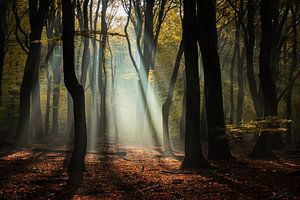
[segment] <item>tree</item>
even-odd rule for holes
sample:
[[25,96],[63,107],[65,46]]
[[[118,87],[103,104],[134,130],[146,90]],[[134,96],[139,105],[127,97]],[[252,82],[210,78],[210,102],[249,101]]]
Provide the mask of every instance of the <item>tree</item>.
[[72,0],[62,0],[63,26],[63,33],[62,37],[63,41],[63,63],[64,79],[65,85],[73,100],[74,122],[75,135],[74,138],[74,146],[72,156],[69,165],[68,170],[72,173],[82,173],[85,169],[84,164],[84,160],[86,152],[87,140],[86,120],[85,113],[85,103],[84,90],[82,85],[80,85],[76,77],[75,71],[74,58],[74,9],[73,5]]
[[[290,67],[288,77],[288,84],[286,98],[286,116],[287,120],[291,120],[292,118],[292,100],[293,88],[293,84],[294,74],[297,67],[298,55],[298,42],[297,35],[298,37],[297,23],[297,19],[298,5],[296,5],[291,8],[292,16],[292,29],[293,33],[292,50],[292,64]],[[292,125],[291,127],[291,122],[288,122],[287,127],[286,143],[291,143],[292,141],[292,135],[291,131]]]
[[208,167],[209,165],[203,155],[200,134],[200,93],[199,76],[198,55],[197,38],[197,34],[194,28],[194,23],[197,19],[196,4],[196,0],[184,0],[183,3],[184,7],[183,30],[184,51],[185,59],[186,86],[186,109],[185,132],[185,156],[182,163],[182,168],[195,168]]
[[[28,129],[30,114],[30,95],[32,94],[34,100],[37,94],[39,96],[39,87],[36,87],[38,83],[39,78],[39,69],[41,53],[41,36],[47,14],[51,0],[41,1],[33,0],[29,0],[29,17],[31,32],[29,36],[30,42],[29,51],[25,65],[24,74],[20,91],[20,110],[18,126],[17,128],[16,143],[17,146],[24,146],[28,145],[28,140],[29,136],[28,133]],[[36,124],[41,126],[41,116],[36,116],[39,118]],[[36,129],[36,131],[41,131],[40,129]]]
[[[136,45],[140,60],[141,60],[141,68],[134,67],[138,69],[137,72],[141,80],[138,84],[139,94],[138,98],[139,105],[137,107],[142,109],[137,109],[137,118],[142,120],[139,127],[137,128],[137,132],[142,132],[144,127],[144,121],[146,120],[149,124],[149,128],[153,135],[153,137],[157,137],[156,132],[151,115],[149,105],[147,101],[149,72],[154,69],[156,51],[158,43],[158,39],[160,34],[162,24],[164,20],[166,15],[171,8],[172,0],[167,7],[167,0],[162,0],[157,2],[150,0],[143,1],[139,0],[136,1],[130,0],[129,3],[123,1],[123,6],[128,15],[128,24],[131,19],[132,24],[133,24],[136,36]],[[128,45],[131,45],[130,39],[128,34],[126,34]],[[130,55],[132,61],[135,66],[137,61]],[[135,16],[130,13],[133,9]],[[130,53],[132,54],[130,46],[129,48]],[[157,16],[157,20],[155,20],[155,16]],[[128,31],[126,29],[125,33]],[[142,101],[139,100],[142,98]]]
[[237,123],[239,125],[241,124],[243,111],[244,97],[244,72],[243,74],[244,68],[245,52],[245,48],[243,47],[242,49],[240,46],[240,33],[241,23],[243,19],[242,18],[244,15],[244,0],[241,0],[239,6],[239,13],[242,13],[237,15],[236,24],[236,37],[237,53],[238,81],[238,97],[236,117]]
[[245,37],[244,41],[245,43],[246,53],[247,71],[247,75],[248,83],[251,95],[256,113],[257,118],[261,118],[263,114],[263,108],[262,95],[260,83],[256,81],[254,71],[254,58],[255,36],[255,30],[254,21],[256,11],[254,3],[254,0],[248,0],[247,5],[247,29],[245,25],[242,25]]
[[100,41],[99,48],[100,46],[99,53],[99,72],[98,70],[99,77],[99,82],[98,86],[99,88],[101,101],[100,102],[100,118],[99,127],[101,133],[102,131],[102,135],[104,135],[106,131],[106,84],[105,84],[107,79],[105,71],[105,48],[106,50],[108,28],[106,20],[106,15],[108,4],[108,0],[102,0],[101,21],[101,30]]
[[[86,82],[87,74],[90,58],[90,53],[89,40],[86,36],[83,41],[84,45],[83,53],[82,58],[82,70],[80,82],[85,87]],[[82,24],[81,22],[80,25],[81,30],[85,32],[86,35],[89,30],[88,23],[88,6],[89,0],[84,0],[82,12],[81,11],[80,3],[81,2],[77,1],[77,11],[78,13],[83,13],[83,18],[84,19],[79,19],[80,22],[82,20]],[[78,14],[78,17],[82,15],[80,14]],[[91,26],[90,28],[92,28]],[[92,2],[91,3],[92,5]]]
[[208,140],[209,146],[208,153],[208,157],[212,159],[227,159],[231,157],[225,130],[225,125],[223,103],[221,77],[220,64],[217,46],[216,12],[215,7],[215,1],[207,0],[202,1],[198,0],[197,3],[197,7],[198,25],[199,29],[197,37],[202,57],[204,71],[205,89],[205,98],[206,108],[207,124]]
[[162,106],[163,129],[163,139],[165,151],[165,154],[170,155],[168,154],[172,154],[172,150],[169,137],[169,110],[172,103],[173,93],[180,65],[180,63],[183,53],[184,50],[183,41],[181,41],[176,58],[175,64],[174,67],[170,81],[169,86],[168,95],[165,101]]
[[[273,5],[271,0],[262,0],[260,7],[261,29],[260,56],[259,54],[259,76],[261,84],[263,95],[264,114],[264,118],[273,117],[277,117],[278,114],[277,109],[277,105],[276,88],[272,73],[271,64],[272,39],[271,35],[273,30],[272,21],[272,13]],[[270,131],[272,134],[272,131],[262,130],[253,150],[252,157],[269,158],[273,156],[272,148]],[[275,128],[273,124],[269,124],[267,128]]]

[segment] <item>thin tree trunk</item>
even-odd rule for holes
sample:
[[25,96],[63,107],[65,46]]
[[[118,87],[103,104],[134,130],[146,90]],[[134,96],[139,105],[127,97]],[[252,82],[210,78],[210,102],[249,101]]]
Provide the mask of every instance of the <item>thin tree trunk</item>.
[[257,83],[255,79],[254,70],[254,60],[253,62],[254,56],[255,37],[254,22],[255,9],[254,6],[254,0],[248,0],[247,7],[248,12],[247,13],[247,32],[243,33],[247,36],[244,41],[245,41],[246,54],[247,68],[247,76],[250,92],[254,106],[257,118],[261,118],[263,115],[263,101],[261,92],[260,87],[260,83]]
[[[80,81],[84,88],[85,88],[87,75],[88,67],[89,67],[90,55],[89,40],[86,36],[84,39],[84,46],[82,58],[82,70],[81,79]],[[83,28],[86,33],[84,34],[87,34],[88,29],[89,31],[88,24],[88,6],[89,0],[84,0],[83,11],[83,22],[84,26]]]
[[79,83],[76,77],[75,71],[74,58],[74,8],[71,0],[62,0],[63,20],[63,57],[64,81],[67,89],[72,97],[73,101],[74,123],[74,147],[71,159],[68,168],[69,172],[74,173],[81,173],[85,170],[84,161],[86,152],[87,140],[86,120],[85,111],[85,100],[84,91],[83,87]]
[[[288,87],[286,97],[286,116],[287,120],[292,120],[292,104],[293,84],[293,75],[297,65],[298,45],[297,41],[298,42],[297,38],[298,34],[297,27],[297,17],[296,15],[297,11],[297,7],[296,5],[296,9],[292,8],[292,17],[293,41],[292,51],[293,53],[292,60],[292,64],[289,70],[288,81]],[[290,144],[292,141],[292,126],[291,122],[288,122],[287,124],[286,143]]]
[[237,49],[239,48],[238,44],[239,34],[239,29],[236,29],[235,38],[235,40],[232,57],[230,68],[230,114],[229,123],[232,124],[234,123],[234,66],[236,62],[237,53]]
[[240,125],[242,117],[243,106],[244,98],[244,81],[243,68],[245,53],[244,49],[241,54],[240,39],[240,32],[241,24],[242,20],[241,15],[244,15],[244,0],[241,0],[239,4],[239,12],[238,17],[236,21],[236,39],[237,53],[236,57],[237,57],[238,85],[238,94],[237,110],[236,115],[237,113],[236,120],[238,125]]
[[[45,125],[45,136],[48,137],[49,135],[50,119],[50,103],[51,99],[50,101],[51,95],[51,86],[52,82],[51,84],[52,77],[50,73],[50,67],[49,65],[51,64],[47,64],[46,72],[47,86],[47,98],[46,102]],[[49,47],[48,50],[49,52]]]
[[244,70],[245,52],[245,48],[243,48],[242,53],[238,52],[238,94],[237,111],[237,125],[240,125],[242,121],[243,108],[244,104]]
[[101,38],[99,46],[99,74],[99,89],[101,101],[100,99],[100,115],[99,130],[102,136],[106,134],[106,123],[107,119],[106,110],[106,84],[105,84],[107,77],[106,78],[105,67],[105,52],[107,40],[107,31],[106,15],[108,3],[108,0],[102,0],[101,21]]
[[163,131],[163,138],[165,154],[173,154],[173,153],[170,142],[169,133],[169,113],[170,107],[172,103],[174,89],[180,65],[180,63],[183,53],[184,50],[183,41],[181,41],[176,58],[175,64],[174,67],[170,81],[169,86],[168,95],[165,101],[162,106],[162,111]]
[[[57,134],[59,131],[59,122],[58,118],[59,114],[59,103],[60,91],[61,73],[61,68],[62,60],[60,56],[56,56],[54,53],[54,60],[56,61],[55,66],[52,66],[53,76],[53,81],[54,85],[53,92],[53,117],[52,132],[53,134]],[[56,54],[57,54],[61,55],[61,51],[60,47],[56,47]]]

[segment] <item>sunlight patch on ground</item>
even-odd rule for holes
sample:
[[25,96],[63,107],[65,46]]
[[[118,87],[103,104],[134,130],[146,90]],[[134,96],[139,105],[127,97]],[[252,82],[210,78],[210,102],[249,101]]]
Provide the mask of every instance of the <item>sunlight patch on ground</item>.
[[20,159],[21,160],[26,160],[32,157],[33,156],[33,152],[31,151],[19,151],[8,155],[1,158],[2,160],[6,160],[7,161]]

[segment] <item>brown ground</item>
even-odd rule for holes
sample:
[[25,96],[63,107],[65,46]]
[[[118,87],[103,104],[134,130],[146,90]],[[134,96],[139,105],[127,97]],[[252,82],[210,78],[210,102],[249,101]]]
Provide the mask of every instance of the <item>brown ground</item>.
[[234,156],[238,158],[236,162],[214,162],[215,170],[185,171],[179,171],[182,155],[179,151],[174,158],[164,157],[156,150],[128,145],[107,145],[98,152],[88,152],[86,159],[87,172],[82,177],[69,177],[65,170],[69,152],[64,145],[57,146],[43,145],[35,145],[32,149],[19,151],[0,151],[0,199],[140,199],[247,199],[300,199],[300,175],[296,176],[290,173],[300,168],[299,153],[282,151],[278,160],[254,160],[247,158],[245,152],[234,151]]

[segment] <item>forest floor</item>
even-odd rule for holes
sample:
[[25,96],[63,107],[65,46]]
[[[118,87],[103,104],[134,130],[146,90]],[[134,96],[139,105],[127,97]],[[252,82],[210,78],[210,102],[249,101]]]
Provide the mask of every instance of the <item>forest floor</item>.
[[236,147],[232,154],[238,159],[228,162],[213,162],[214,169],[210,170],[188,171],[179,170],[183,154],[177,151],[175,157],[163,157],[159,148],[140,147],[126,144],[122,145],[105,144],[99,151],[88,152],[86,158],[86,172],[80,177],[71,177],[66,172],[66,165],[68,161],[70,152],[66,145],[52,145],[38,144],[28,150],[10,151],[0,148],[0,199],[120,199],[236,199],[300,199],[300,176],[292,173],[300,168],[300,155],[298,151],[281,150],[278,159],[268,160],[260,160],[248,159],[246,150],[238,151]]

